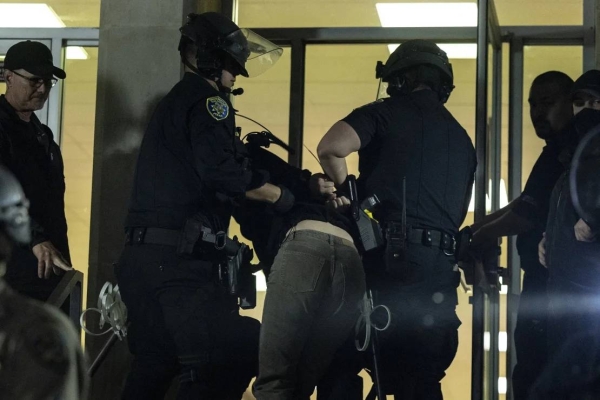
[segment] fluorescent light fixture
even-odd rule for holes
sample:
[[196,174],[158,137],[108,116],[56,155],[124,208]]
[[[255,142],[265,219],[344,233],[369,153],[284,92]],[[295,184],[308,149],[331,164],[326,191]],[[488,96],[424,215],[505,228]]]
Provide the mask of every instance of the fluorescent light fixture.
[[[51,7],[46,4],[38,3],[0,3],[0,28],[63,28],[67,26],[64,23]],[[88,59],[89,56],[83,47],[68,46],[66,53],[67,59]],[[5,58],[0,55],[0,59]]]
[[[477,44],[473,43],[443,43],[438,45],[442,50],[446,52],[449,59],[477,59]],[[389,44],[388,47],[390,54],[400,45],[398,44]]]
[[81,60],[86,60],[90,57],[86,51],[83,47],[77,46],[67,46],[66,49],[66,58],[68,59]]
[[473,27],[477,26],[478,12],[476,2],[470,3],[376,3],[376,7],[382,27]]
[[[470,3],[376,3],[376,7],[380,21],[382,27],[476,27],[478,17],[477,4],[474,2]],[[437,44],[441,49],[445,51],[450,59],[475,59],[477,56],[477,45],[473,43],[455,44],[452,43],[448,44]],[[399,45],[395,44],[389,46],[390,54]]]
[[46,4],[8,3],[4,3],[0,5],[0,28],[60,28],[66,26],[50,6]]
[[507,378],[505,377],[499,377],[498,380],[498,393],[501,394],[506,394],[507,392]]

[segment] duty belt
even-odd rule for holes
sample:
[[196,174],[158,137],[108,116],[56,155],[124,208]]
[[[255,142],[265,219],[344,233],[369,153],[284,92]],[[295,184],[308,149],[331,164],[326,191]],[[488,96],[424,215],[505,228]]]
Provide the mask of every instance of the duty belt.
[[[446,255],[454,255],[456,244],[455,238],[449,234],[439,230],[424,228],[415,228],[408,226],[406,229],[406,243],[420,244],[429,247],[436,247],[442,250]],[[387,236],[392,236],[401,230],[401,224],[395,222],[385,224],[386,228],[385,231]]]
[[[142,244],[149,244],[169,246],[178,247],[181,239],[182,232],[178,230],[148,227],[126,228],[126,244],[133,244],[137,245]],[[202,241],[205,242],[214,244],[217,250],[223,249],[227,241],[227,237],[225,232],[212,233],[211,228],[202,228]]]

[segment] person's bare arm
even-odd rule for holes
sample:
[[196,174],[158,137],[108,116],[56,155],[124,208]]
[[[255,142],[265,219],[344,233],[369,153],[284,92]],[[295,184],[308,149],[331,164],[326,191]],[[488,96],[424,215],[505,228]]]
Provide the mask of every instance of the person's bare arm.
[[347,165],[345,158],[352,153],[358,151],[361,145],[360,139],[356,131],[347,123],[343,121],[339,121],[333,125],[321,140],[317,149],[318,156],[324,171],[331,180],[337,185],[342,184],[346,179],[348,174]]
[[491,243],[501,237],[516,235],[526,232],[534,227],[534,224],[530,221],[511,210],[509,210],[498,218],[482,226],[473,233],[472,246],[475,247],[485,246],[487,243]]
[[516,199],[511,202],[506,206],[492,213],[487,215],[482,219],[470,226],[473,232],[479,230],[483,226],[487,224],[491,223],[501,218],[513,208],[520,199]]

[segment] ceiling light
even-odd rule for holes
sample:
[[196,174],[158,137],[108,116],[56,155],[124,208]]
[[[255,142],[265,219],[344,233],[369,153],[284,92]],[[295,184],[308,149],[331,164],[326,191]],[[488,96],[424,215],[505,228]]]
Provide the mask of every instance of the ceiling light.
[[[64,23],[51,7],[46,4],[38,3],[0,3],[0,28],[63,28],[67,26]],[[81,47],[67,46],[66,55],[67,59],[88,59],[89,57],[86,51]],[[0,56],[3,61],[4,57]]]
[[0,28],[60,28],[66,26],[50,6],[46,4],[4,3],[0,5]]
[[376,3],[376,7],[382,27],[473,27],[477,26],[478,15],[477,4],[473,2],[471,3]]
[[[449,59],[477,59],[477,44],[473,43],[444,43],[438,45],[442,50],[446,52]],[[389,44],[388,47],[390,54],[400,45],[398,44]]]

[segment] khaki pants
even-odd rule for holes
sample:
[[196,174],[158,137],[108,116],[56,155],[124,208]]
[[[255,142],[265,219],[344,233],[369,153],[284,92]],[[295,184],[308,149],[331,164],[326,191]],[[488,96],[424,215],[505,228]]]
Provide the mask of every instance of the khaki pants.
[[317,231],[304,230],[290,233],[278,252],[268,282],[260,339],[259,364],[259,375],[254,386],[254,394],[258,400],[291,400],[308,399],[332,360],[334,354],[351,332],[360,312],[359,306],[365,291],[365,279],[361,261],[357,250],[350,241]]

